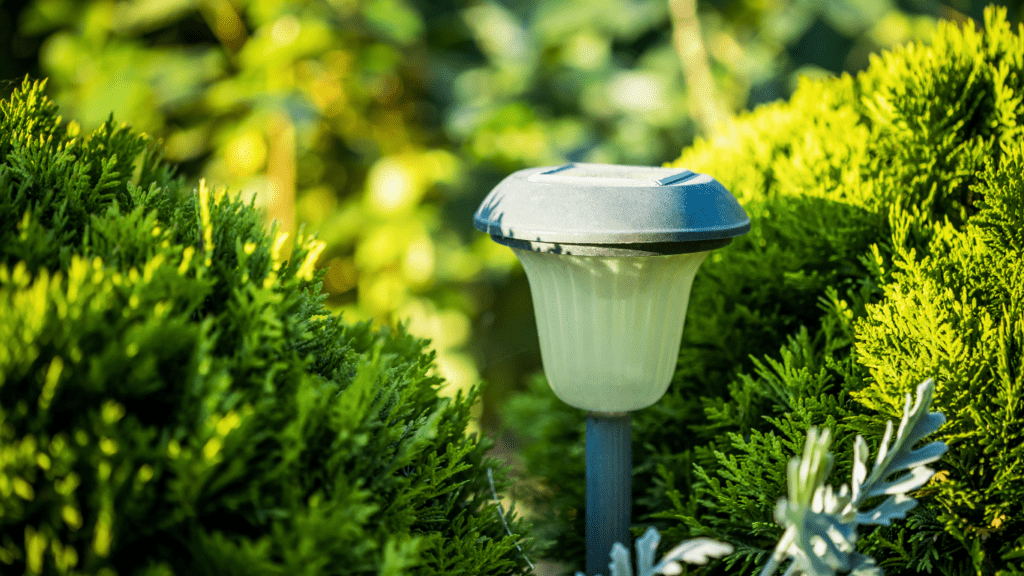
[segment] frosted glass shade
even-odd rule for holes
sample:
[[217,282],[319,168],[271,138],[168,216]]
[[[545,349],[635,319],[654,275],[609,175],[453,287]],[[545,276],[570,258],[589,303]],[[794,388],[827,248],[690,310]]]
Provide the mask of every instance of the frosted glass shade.
[[513,249],[527,274],[534,306],[544,370],[555,394],[566,403],[581,409],[598,412],[622,412],[638,410],[652,405],[664,395],[675,369],[692,282],[698,268],[708,252],[650,256],[581,256]]

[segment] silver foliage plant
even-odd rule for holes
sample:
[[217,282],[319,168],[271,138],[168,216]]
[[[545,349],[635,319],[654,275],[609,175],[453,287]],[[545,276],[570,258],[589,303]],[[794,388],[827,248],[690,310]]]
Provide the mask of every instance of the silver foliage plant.
[[[832,456],[828,451],[831,441],[828,429],[819,434],[815,428],[809,430],[803,458],[793,458],[788,465],[788,498],[780,498],[775,513],[776,521],[786,528],[769,562],[759,576],[768,576],[776,571],[780,562],[789,557],[794,559],[783,576],[802,574],[817,576],[832,576],[838,571],[848,572],[853,576],[881,576],[884,571],[870,558],[855,551],[858,524],[888,525],[894,520],[903,518],[918,502],[907,493],[925,485],[935,472],[926,465],[940,459],[947,450],[946,443],[935,441],[917,449],[912,447],[945,424],[944,414],[929,411],[934,393],[934,380],[928,379],[917,387],[917,401],[911,407],[912,397],[907,393],[903,418],[892,444],[893,422],[888,421],[873,468],[868,475],[869,447],[861,435],[855,439],[851,488],[844,483],[837,492],[824,482],[832,467]],[[880,504],[866,511],[860,509],[871,498],[887,496]]]
[[[775,512],[776,521],[786,528],[769,562],[758,576],[771,576],[788,557],[793,560],[782,576],[834,576],[838,571],[854,576],[883,576],[883,571],[871,557],[856,553],[857,525],[888,525],[894,520],[903,518],[918,502],[907,494],[924,485],[935,472],[926,465],[940,459],[947,450],[946,443],[935,441],[917,449],[912,447],[945,424],[944,414],[929,411],[934,394],[934,381],[929,379],[917,386],[917,401],[911,407],[912,397],[907,394],[902,422],[892,443],[893,421],[888,421],[874,466],[868,474],[869,446],[859,434],[854,443],[854,462],[851,485],[843,484],[838,491],[824,483],[833,466],[830,431],[809,428],[802,458],[796,456],[788,463],[788,496],[779,499]],[[637,576],[672,575],[682,573],[680,562],[703,564],[713,557],[721,557],[734,552],[729,544],[705,538],[683,541],[655,565],[654,556],[661,537],[655,528],[650,528],[637,542]],[[617,542],[611,551],[610,576],[633,576],[628,550]],[[881,503],[866,511],[861,510],[868,499],[887,496]]]
[[[637,561],[637,576],[652,576],[656,574],[673,575],[682,573],[680,561],[692,564],[706,564],[709,558],[726,556],[735,550],[729,544],[706,538],[698,538],[684,541],[671,550],[658,563],[654,562],[655,554],[661,537],[656,529],[651,527],[636,541]],[[611,559],[609,566],[611,576],[633,576],[629,552],[621,543],[615,543],[610,553]],[[581,572],[576,572],[576,576],[586,576]]]

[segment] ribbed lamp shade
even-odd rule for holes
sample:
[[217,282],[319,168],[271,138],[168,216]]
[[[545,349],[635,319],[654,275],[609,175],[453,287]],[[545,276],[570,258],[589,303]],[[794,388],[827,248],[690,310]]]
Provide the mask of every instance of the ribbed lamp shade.
[[535,311],[544,371],[556,396],[571,406],[601,413],[636,411],[656,403],[665,393],[674,373],[691,287],[698,268],[708,252],[647,256],[579,256],[514,249],[527,275]]

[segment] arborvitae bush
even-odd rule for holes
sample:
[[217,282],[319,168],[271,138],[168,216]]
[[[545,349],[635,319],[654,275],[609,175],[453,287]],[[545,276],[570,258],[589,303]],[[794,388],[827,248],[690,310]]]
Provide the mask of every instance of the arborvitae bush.
[[502,574],[526,572],[525,558],[492,506],[487,467],[495,468],[498,491],[508,487],[507,470],[482,456],[490,441],[467,433],[469,410],[479,391],[449,399],[437,394],[443,382],[429,374],[432,358],[422,342],[401,333],[379,333],[364,324],[348,326],[321,307],[320,274],[313,267],[321,244],[300,236],[289,258],[282,257],[285,238],[266,234],[254,207],[202,184],[197,194],[183,188],[146,137],[109,122],[89,136],[80,137],[74,123],[64,125],[39,84],[26,83],[0,106],[0,572],[7,574],[159,575]]
[[[874,557],[887,574],[1018,574],[1024,572],[1024,147],[1024,30],[1012,31],[1002,10],[988,10],[984,29],[942,24],[930,45],[914,44],[874,58],[869,69],[855,76],[802,84],[790,100],[761,107],[726,126],[717,137],[686,150],[676,164],[715,176],[737,196],[752,218],[752,232],[708,257],[694,283],[677,374],[665,399],[634,418],[634,536],[651,524],[660,529],[666,546],[694,536],[710,536],[732,543],[738,552],[704,569],[715,574],[750,574],[765,563],[782,530],[771,517],[777,499],[786,493],[785,465],[800,449],[809,426],[828,427],[836,433],[836,477],[848,477],[854,437],[859,433],[877,450],[887,419],[898,419],[907,393],[928,377],[937,381],[934,405],[949,421],[933,438],[950,445],[931,482],[913,494],[921,503],[903,522],[864,533],[859,550]],[[566,455],[566,445],[582,452],[583,414],[561,405],[539,380],[532,396],[514,403],[507,424],[526,438],[529,470],[547,479],[554,493],[543,497],[554,505],[546,525],[562,560],[580,562],[584,527],[582,455]]]

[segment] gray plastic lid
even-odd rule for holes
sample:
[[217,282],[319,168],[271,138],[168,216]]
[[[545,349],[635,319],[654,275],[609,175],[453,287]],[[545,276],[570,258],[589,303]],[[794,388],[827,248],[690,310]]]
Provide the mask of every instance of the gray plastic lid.
[[582,163],[571,163],[560,166],[525,169],[511,174],[496,186],[484,200],[474,216],[474,227],[491,235],[495,241],[512,247],[544,252],[584,255],[607,255],[624,256],[699,252],[723,246],[750,229],[750,219],[732,194],[712,177],[683,169]]

